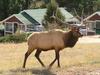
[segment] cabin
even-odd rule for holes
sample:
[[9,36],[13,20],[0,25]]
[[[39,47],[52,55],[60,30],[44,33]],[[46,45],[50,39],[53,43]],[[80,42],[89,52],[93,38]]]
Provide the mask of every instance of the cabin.
[[[14,34],[18,29],[22,32],[28,32],[39,31],[43,31],[44,29],[44,28],[42,24],[43,18],[44,20],[44,15],[46,14],[46,10],[48,9],[44,8],[46,9],[32,9],[24,10],[17,14],[14,14],[10,16],[2,21],[0,22],[3,24],[5,28],[4,31],[6,36],[6,34]],[[80,21],[76,18],[72,18],[75,17],[63,8],[59,8],[62,13],[65,17],[65,22],[70,22],[77,23]]]
[[100,11],[99,11],[97,12],[96,12],[92,14],[86,18],[85,17],[84,21],[88,30],[94,31],[96,34],[100,34]]

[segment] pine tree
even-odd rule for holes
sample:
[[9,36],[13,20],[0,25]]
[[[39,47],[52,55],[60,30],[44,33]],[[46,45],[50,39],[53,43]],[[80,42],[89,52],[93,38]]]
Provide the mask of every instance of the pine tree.
[[[53,22],[60,23],[54,20],[58,20],[58,19],[62,21],[66,20],[65,19],[65,18],[62,14],[58,6],[58,5],[55,0],[50,0],[52,1],[48,4],[47,9],[46,15],[44,16],[44,20],[46,24],[44,24],[44,27],[48,27],[48,24],[55,23]],[[57,25],[59,25],[58,23]]]

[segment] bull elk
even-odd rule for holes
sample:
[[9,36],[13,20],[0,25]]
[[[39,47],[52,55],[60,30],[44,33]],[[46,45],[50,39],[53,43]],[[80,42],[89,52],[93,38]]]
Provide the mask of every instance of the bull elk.
[[79,32],[79,28],[77,27],[73,27],[69,30],[71,31],[66,32],[68,31],[62,31],[64,30],[56,29],[51,31],[37,32],[33,32],[28,38],[28,42],[27,40],[28,44],[28,50],[25,54],[24,62],[23,64],[23,68],[25,68],[26,62],[29,55],[35,50],[36,50],[35,56],[42,66],[45,67],[45,66],[39,57],[40,53],[43,51],[55,50],[55,58],[51,63],[49,66],[50,67],[54,64],[57,59],[58,67],[60,67],[60,62],[59,58],[60,58],[59,52],[63,49],[69,47],[74,47],[74,46],[78,40],[80,36],[81,38],[82,36],[83,35]]

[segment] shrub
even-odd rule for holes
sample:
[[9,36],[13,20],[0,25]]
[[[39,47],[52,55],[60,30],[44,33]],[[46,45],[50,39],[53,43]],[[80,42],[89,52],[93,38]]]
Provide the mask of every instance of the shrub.
[[0,37],[0,42],[12,42],[16,43],[25,42],[27,39],[27,35],[28,35],[30,34],[22,33],[24,34],[14,35],[9,35],[2,37]]

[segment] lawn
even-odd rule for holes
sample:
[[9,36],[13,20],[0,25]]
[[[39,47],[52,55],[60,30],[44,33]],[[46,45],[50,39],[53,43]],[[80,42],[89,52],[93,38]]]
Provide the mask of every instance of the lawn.
[[[54,64],[51,70],[49,70],[46,68],[42,68],[38,61],[37,60],[34,56],[35,51],[30,55],[27,61],[26,65],[26,69],[23,69],[22,66],[25,52],[27,51],[27,44],[25,43],[20,43],[16,44],[12,43],[1,43],[0,46],[0,75],[54,75],[58,74],[59,75],[63,75],[59,73],[62,73],[64,70],[64,73],[66,68],[66,71],[70,69],[72,70],[73,69],[75,70],[77,68],[91,69],[96,69],[100,68],[100,43],[81,43],[75,44],[77,45],[73,48],[67,48],[61,51],[60,53],[61,69],[57,68],[57,63]],[[40,56],[45,65],[48,66],[54,58],[55,54],[53,50],[52,51],[42,52]]]

